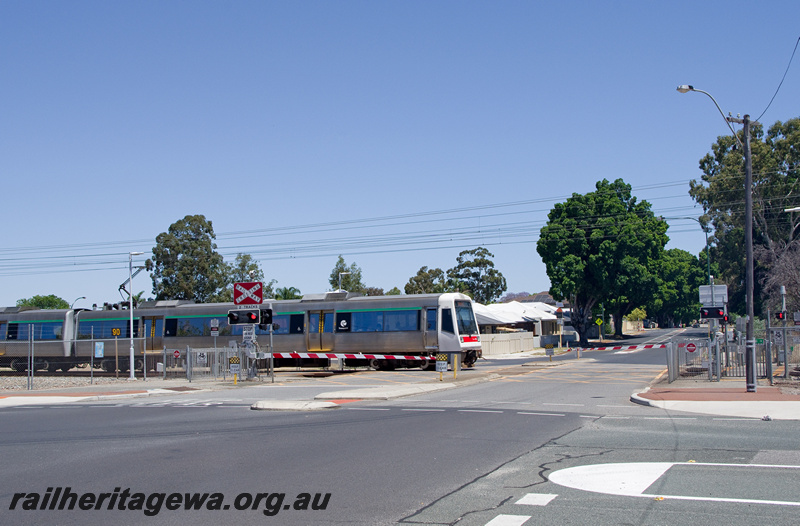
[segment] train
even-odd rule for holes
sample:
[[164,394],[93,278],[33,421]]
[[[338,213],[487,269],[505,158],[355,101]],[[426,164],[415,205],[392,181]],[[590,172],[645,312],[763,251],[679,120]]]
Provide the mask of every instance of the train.
[[[90,363],[107,371],[130,371],[130,341],[134,346],[134,369],[154,369],[167,349],[226,347],[232,341],[242,341],[245,325],[228,323],[228,311],[239,308],[232,303],[202,304],[181,300],[143,302],[131,311],[126,308],[39,310],[20,307],[0,308],[0,366],[19,371],[27,371],[32,361],[34,370],[63,371]],[[480,336],[471,298],[460,293],[376,296],[368,296],[342,291],[308,294],[296,300],[265,300],[261,307],[272,309],[272,340],[274,353],[336,353],[381,355],[432,356],[441,353],[458,356],[464,366],[472,367],[481,355]],[[347,365],[366,365],[381,369],[430,366],[431,360],[393,360],[377,359],[347,359]],[[328,366],[330,360],[323,358],[277,358],[273,366]],[[269,327],[254,325],[255,337],[260,348],[267,348],[270,342]],[[105,350],[103,359],[92,359],[98,342],[102,342]]]

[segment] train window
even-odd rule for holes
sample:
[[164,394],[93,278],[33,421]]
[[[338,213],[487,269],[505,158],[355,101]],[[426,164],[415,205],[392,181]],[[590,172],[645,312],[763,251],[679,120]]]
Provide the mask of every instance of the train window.
[[289,323],[290,319],[289,315],[285,315],[281,314],[279,315],[273,314],[273,334],[289,334]]
[[352,312],[352,332],[383,332],[383,312],[379,311],[361,311],[361,312]]
[[62,338],[63,322],[53,322],[19,323],[10,323],[8,327],[8,334],[6,338],[16,340],[27,340],[31,337],[30,328],[33,327],[33,340],[58,340]]
[[442,322],[441,326],[442,328],[442,332],[455,333],[451,309],[442,309]]
[[321,332],[320,321],[320,313],[309,313],[309,333],[314,334]]
[[304,334],[305,322],[305,314],[291,314],[289,321],[289,334]]
[[[91,338],[98,339],[130,338],[129,329],[130,319],[109,319],[105,320],[99,319],[96,320],[84,320],[79,322],[78,329],[78,339],[89,339]],[[138,333],[138,319],[134,319],[134,333]]]
[[471,305],[468,301],[455,301],[456,317],[458,326],[459,334],[478,334],[478,328]]
[[326,333],[333,333],[333,324],[334,316],[332,312],[324,313],[323,332]]
[[177,318],[166,318],[164,328],[164,336],[169,337],[176,336],[177,332],[178,321]]
[[426,312],[426,331],[436,331],[437,323],[437,309],[428,309]]
[[6,335],[7,323],[5,322],[0,322],[0,340],[2,340],[6,339]]
[[402,311],[388,311],[384,312],[384,331],[418,331],[420,326],[419,320],[420,318],[418,310],[404,310]]

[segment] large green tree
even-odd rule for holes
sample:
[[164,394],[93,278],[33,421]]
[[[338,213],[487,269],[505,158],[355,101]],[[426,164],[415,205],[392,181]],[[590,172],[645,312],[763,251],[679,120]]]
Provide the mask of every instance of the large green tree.
[[426,266],[422,266],[419,270],[416,275],[410,278],[404,289],[406,294],[415,294],[442,293],[447,291],[447,281],[445,273],[442,269],[438,268],[430,269]]
[[658,292],[646,303],[648,312],[657,319],[660,326],[665,327],[688,322],[698,318],[700,308],[698,290],[700,285],[707,284],[707,275],[706,268],[702,266],[699,259],[686,251],[676,248],[665,251],[657,266]]
[[39,309],[67,309],[71,306],[67,301],[57,296],[51,294],[46,296],[40,295],[36,295],[30,298],[17,300],[16,305],[19,307],[33,307]]
[[193,300],[202,303],[224,300],[224,292],[229,283],[229,268],[217,250],[212,223],[202,215],[189,215],[169,226],[168,231],[158,235],[153,250],[153,259],[148,261],[148,270],[152,270],[153,292],[158,300],[169,299]]
[[[777,121],[765,134],[761,124],[756,123],[751,126],[751,152],[753,180],[753,235],[756,277],[755,312],[761,311],[761,284],[765,285],[773,306],[777,303],[777,282],[773,274],[777,263],[793,252],[800,241],[800,213],[784,213],[784,209],[800,206],[800,118],[796,118],[783,122]],[[744,249],[745,197],[743,153],[735,138],[729,135],[719,137],[711,147],[712,151],[700,160],[701,181],[691,180],[689,193],[710,218],[714,229],[712,259],[720,265],[716,283],[727,284],[729,291],[729,308],[742,314],[745,310]],[[794,296],[800,297],[800,291],[793,291]]]
[[457,265],[446,272],[450,281],[449,289],[453,290],[462,291],[470,295],[476,302],[484,304],[491,303],[501,296],[507,289],[506,281],[501,272],[494,268],[493,255],[484,247],[461,251],[456,259]]
[[631,187],[620,178],[612,183],[604,179],[596,184],[596,191],[583,195],[575,193],[564,203],[556,204],[548,216],[548,222],[541,230],[537,250],[546,266],[546,270],[551,283],[550,294],[557,299],[569,299],[572,310],[572,323],[579,336],[581,346],[587,346],[593,308],[606,300],[614,309],[615,318],[621,320],[631,309],[644,303],[644,296],[654,291],[657,286],[655,276],[656,264],[668,240],[666,222],[655,217],[646,201],[639,202],[631,194]]

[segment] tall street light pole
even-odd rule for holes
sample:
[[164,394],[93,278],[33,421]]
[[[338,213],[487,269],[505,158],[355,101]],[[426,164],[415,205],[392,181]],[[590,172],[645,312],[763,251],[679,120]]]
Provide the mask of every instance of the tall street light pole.
[[133,256],[143,255],[143,252],[129,252],[129,305],[128,305],[130,316],[130,327],[129,325],[130,341],[129,368],[130,373],[129,380],[135,380],[134,344],[134,329],[133,318],[134,320],[132,297],[132,260]]
[[[745,165],[745,233],[746,257],[746,308],[747,312],[745,361],[746,371],[746,392],[756,392],[755,354],[754,323],[754,265],[752,232],[753,228],[752,205],[752,167],[750,145],[750,129],[751,123],[749,115],[745,115],[743,119],[734,118],[725,116],[717,102],[710,93],[697,89],[690,85],[679,85],[676,90],[681,93],[692,91],[705,94],[712,100],[728,126],[737,142],[743,150]],[[744,124],[744,143],[739,139],[730,122]]]

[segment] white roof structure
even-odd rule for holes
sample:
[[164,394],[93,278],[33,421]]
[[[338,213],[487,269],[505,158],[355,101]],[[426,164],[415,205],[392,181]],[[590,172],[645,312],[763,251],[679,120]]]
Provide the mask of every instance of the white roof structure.
[[517,301],[507,303],[484,305],[477,303],[474,304],[474,311],[479,325],[501,325],[518,323],[535,322],[546,320],[557,320],[556,316],[531,304],[517,302]]

